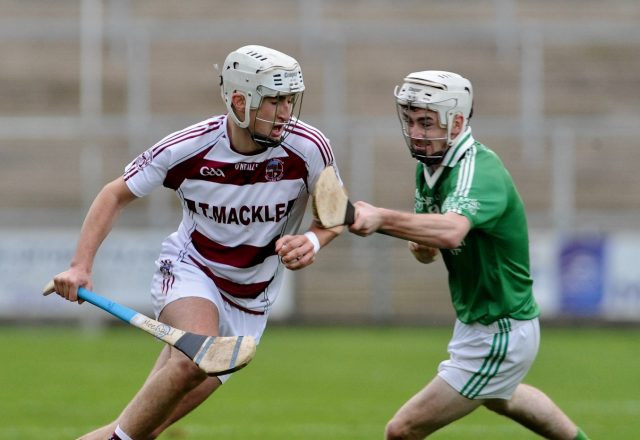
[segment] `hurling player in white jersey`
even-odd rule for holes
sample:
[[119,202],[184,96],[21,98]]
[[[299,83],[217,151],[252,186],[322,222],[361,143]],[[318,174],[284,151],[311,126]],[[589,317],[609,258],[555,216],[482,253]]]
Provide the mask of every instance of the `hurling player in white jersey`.
[[[91,273],[94,257],[122,209],[131,202],[162,186],[175,191],[182,205],[183,217],[177,231],[164,240],[152,284],[152,301],[157,318],[172,326],[198,334],[227,336],[252,335],[258,342],[265,327],[270,308],[278,295],[284,269],[298,270],[310,265],[319,249],[338,235],[341,230],[321,229],[314,221],[307,232],[298,233],[308,200],[320,172],[327,166],[336,166],[329,141],[320,131],[298,119],[304,86],[301,69],[295,59],[275,50],[260,46],[245,46],[228,54],[220,73],[221,94],[229,114],[213,117],[168,136],[141,154],[125,168],[124,175],[107,184],[94,200],[81,230],[76,251],[69,269],[53,278],[58,295],[75,302],[79,285],[92,289]],[[154,439],[165,429],[200,404],[229,377],[209,377],[177,349],[165,346],[145,383],[115,421],[82,437],[86,439]]]

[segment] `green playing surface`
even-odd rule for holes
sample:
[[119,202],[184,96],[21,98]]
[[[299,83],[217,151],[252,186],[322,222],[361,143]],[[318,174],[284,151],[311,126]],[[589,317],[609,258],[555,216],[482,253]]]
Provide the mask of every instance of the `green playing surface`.
[[[226,385],[199,408],[160,437],[166,439],[260,439],[349,440],[381,438],[385,424],[399,406],[433,376],[439,361],[445,358],[450,329],[365,327],[346,328],[273,326],[268,328],[252,364],[234,375]],[[161,343],[131,327],[120,325],[97,333],[57,328],[26,328],[0,327],[0,346],[3,352],[0,368],[0,439],[71,439],[114,418],[141,384],[161,347]],[[547,328],[543,325],[541,351],[526,381],[544,390],[593,438],[630,439],[640,434],[640,329],[569,329]],[[433,435],[433,439],[531,439],[538,438],[514,423],[483,408]]]

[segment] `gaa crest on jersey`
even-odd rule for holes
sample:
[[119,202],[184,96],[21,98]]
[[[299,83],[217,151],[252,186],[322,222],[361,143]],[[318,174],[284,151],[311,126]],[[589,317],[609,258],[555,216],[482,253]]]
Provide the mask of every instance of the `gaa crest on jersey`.
[[281,180],[284,174],[284,164],[282,160],[275,158],[269,160],[266,165],[265,173],[265,177],[267,181],[273,182]]
[[138,156],[135,161],[135,167],[139,170],[141,170],[148,165],[152,161],[153,157],[151,151],[147,150]]

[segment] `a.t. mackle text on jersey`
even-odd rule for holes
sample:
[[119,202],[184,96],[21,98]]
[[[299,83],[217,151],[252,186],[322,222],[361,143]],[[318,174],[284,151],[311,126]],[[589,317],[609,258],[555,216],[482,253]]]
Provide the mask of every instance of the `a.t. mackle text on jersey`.
[[296,200],[292,200],[286,203],[277,203],[273,205],[252,205],[254,206],[243,205],[239,207],[225,206],[217,206],[202,202],[197,202],[193,200],[184,198],[185,202],[188,209],[193,212],[204,216],[212,220],[217,223],[228,224],[247,225],[257,222],[263,223],[268,222],[278,222],[284,218],[289,212]]

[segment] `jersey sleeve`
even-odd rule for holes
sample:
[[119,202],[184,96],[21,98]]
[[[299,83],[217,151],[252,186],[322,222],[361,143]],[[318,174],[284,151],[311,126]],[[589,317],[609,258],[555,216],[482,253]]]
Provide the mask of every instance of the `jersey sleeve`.
[[489,229],[502,215],[508,204],[508,193],[505,188],[503,176],[504,169],[488,156],[478,157],[470,155],[462,160],[456,170],[455,181],[455,187],[451,188],[442,205],[442,213],[453,212],[463,215],[468,218],[474,228]]
[[167,149],[160,151],[154,146],[143,152],[125,167],[124,175],[123,175],[125,182],[129,188],[136,196],[141,197],[145,196],[151,192],[156,187],[161,186],[167,174],[171,160],[171,151]]
[[124,176],[125,181],[131,191],[138,197],[142,197],[148,194],[157,187],[163,185],[170,169],[182,160],[190,155],[202,145],[202,135],[210,132],[219,126],[219,121],[212,122],[208,120],[168,135],[137,157],[125,167]]
[[328,166],[333,166],[342,185],[342,181],[337,163],[335,159],[329,139],[317,130],[314,142],[315,146],[307,157],[308,169],[308,180],[309,192],[313,193],[317,180],[321,172]]

